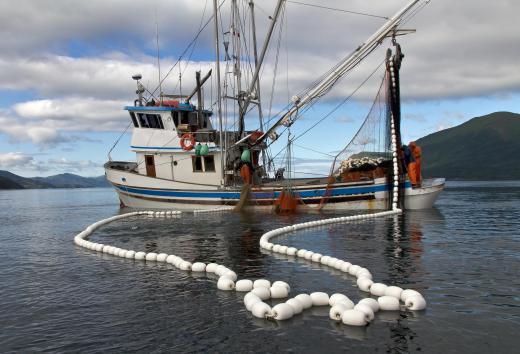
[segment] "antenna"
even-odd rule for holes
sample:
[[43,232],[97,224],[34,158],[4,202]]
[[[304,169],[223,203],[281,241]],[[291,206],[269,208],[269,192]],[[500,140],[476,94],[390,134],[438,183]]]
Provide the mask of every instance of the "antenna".
[[162,90],[161,71],[160,64],[160,57],[159,38],[159,28],[157,12],[157,7],[155,13],[156,19],[156,37],[157,57],[158,72],[159,88],[159,92],[160,90],[159,98],[161,103],[161,105],[163,100],[162,95],[163,91]]

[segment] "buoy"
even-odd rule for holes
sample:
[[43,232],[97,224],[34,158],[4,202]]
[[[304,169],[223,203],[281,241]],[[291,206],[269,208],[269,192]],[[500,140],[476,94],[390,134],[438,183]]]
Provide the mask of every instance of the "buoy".
[[192,263],[191,265],[191,263],[186,261],[182,261],[179,265],[179,269],[184,270],[182,271],[187,271],[191,270]]
[[359,271],[358,270],[356,277],[359,278],[367,278],[371,280],[373,279],[372,276],[372,275],[368,270],[364,269],[363,269]]
[[307,294],[300,294],[296,296],[295,295],[295,299],[299,301],[300,301],[301,305],[302,303],[303,309],[307,309],[313,306],[312,298]]
[[289,284],[283,281],[277,281],[273,282],[271,286],[273,287],[276,286],[282,286],[286,288],[288,292],[290,292],[290,288]]
[[270,297],[274,299],[283,298],[287,298],[289,293],[288,292],[287,288],[284,286],[272,286],[270,289]]
[[217,269],[218,264],[214,263],[210,263],[206,265],[206,272],[211,273],[215,273],[216,267]]
[[346,305],[342,303],[339,303],[332,306],[329,312],[329,318],[333,319],[331,320],[341,321],[341,314],[350,309]]
[[270,289],[265,287],[256,287],[252,289],[251,292],[256,295],[262,300],[266,300],[270,298],[271,294]]
[[217,265],[217,266],[214,273],[220,276],[221,276],[226,272],[228,271],[228,268],[223,265]]
[[281,303],[279,304],[278,304],[272,308],[271,315],[274,319],[279,320],[286,320],[290,318],[294,315],[294,312],[293,307],[285,303]]
[[345,262],[342,260],[338,260],[334,263],[333,267],[338,270],[341,270],[342,267]]
[[271,284],[269,280],[265,279],[258,279],[254,281],[253,286],[255,288],[261,287],[266,288],[270,288],[271,286]]
[[358,265],[353,265],[349,267],[349,274],[354,275],[352,276],[356,276],[357,272],[362,268]]
[[144,260],[146,255],[146,253],[144,252],[136,252],[134,258],[137,260]]
[[298,250],[294,247],[289,247],[286,252],[287,255],[291,256],[295,256],[297,251]]
[[236,287],[235,286],[234,282],[230,279],[226,277],[220,277],[218,280],[217,284],[217,288],[220,290],[223,290],[228,291],[232,290]]
[[156,261],[157,259],[157,253],[151,252],[152,253],[147,253],[145,259],[147,261]]
[[358,310],[350,309],[351,310],[347,310],[341,314],[341,319],[344,324],[354,326],[365,326],[367,323],[366,318],[366,314]]
[[168,257],[168,254],[165,253],[161,253],[157,255],[156,260],[158,262],[165,262],[167,257]]
[[400,310],[400,306],[399,301],[397,298],[390,296],[382,296],[377,299],[377,302],[378,300],[380,310],[389,311],[395,311]]
[[400,297],[401,301],[406,302],[406,299],[411,296],[415,296],[417,295],[422,296],[420,293],[414,290],[410,289],[405,289],[407,290],[403,290]]
[[322,256],[320,253],[313,253],[312,257],[311,258],[312,261],[315,262],[320,262],[320,260]]
[[303,258],[305,257],[305,253],[308,251],[304,249],[299,249],[296,254],[298,257]]
[[205,272],[206,268],[206,264],[201,262],[196,262],[192,264],[191,270],[194,272]]
[[354,306],[354,310],[357,310],[362,312],[366,314],[366,320],[367,322],[371,322],[374,318],[374,313],[372,309],[369,305],[363,304],[358,304]]
[[267,318],[271,316],[271,307],[265,303],[261,301],[254,303],[252,307],[252,315],[258,318]]
[[371,308],[374,313],[378,311],[379,311],[379,305],[378,301],[372,298],[364,298],[357,303],[359,304],[363,304],[371,307]]
[[312,305],[315,306],[322,306],[329,305],[329,295],[323,292],[314,292],[310,294],[310,296],[312,301]]
[[286,301],[286,303],[292,307],[294,312],[294,314],[298,314],[302,312],[303,310],[303,305],[300,300],[299,300],[295,298],[292,298]]
[[384,296],[386,291],[387,285],[380,283],[373,283],[370,288],[370,292],[372,295],[379,296]]
[[169,255],[166,259],[166,263],[171,264],[173,264],[174,259],[175,261],[176,256],[174,255]]
[[351,265],[351,263],[347,262],[346,262],[342,265],[341,270],[343,272],[348,273],[349,271],[349,269]]
[[279,247],[278,253],[285,254],[286,254],[288,248],[287,246],[283,246],[283,245]]
[[331,257],[329,256],[322,256],[320,260],[321,263],[325,265],[326,265],[328,261]]
[[307,260],[311,260],[312,256],[315,253],[311,251],[306,251],[304,257]]
[[252,306],[257,302],[261,302],[262,301],[258,296],[251,292],[250,292],[246,294],[244,298],[244,303],[246,307],[247,310],[250,311],[252,310]]
[[126,252],[125,257],[125,258],[129,259],[133,259],[135,256],[136,252],[132,250],[130,250]]
[[329,302],[330,306],[333,306],[338,303],[344,301],[350,301],[350,300],[346,295],[338,293],[334,293],[336,294],[331,295],[329,299]]
[[424,310],[426,307],[426,302],[424,298],[420,295],[414,295],[412,296],[408,296],[405,301],[405,306],[410,310],[415,311]]
[[226,272],[221,276],[226,277],[234,281],[238,280],[237,279],[237,277],[236,273],[230,270],[229,270]]
[[243,280],[238,280],[235,285],[235,290],[241,292],[248,292],[252,290],[253,288],[253,283],[251,280],[245,279],[241,279]]
[[276,253],[278,253],[281,246],[282,245],[276,244],[274,244],[272,248],[272,251]]
[[388,296],[392,296],[398,299],[400,299],[401,294],[403,291],[403,289],[399,287],[395,286],[388,286],[385,291],[385,293],[384,295]]
[[370,292],[370,289],[373,284],[374,284],[372,280],[364,277],[362,278],[358,278],[356,282],[360,290],[367,292]]

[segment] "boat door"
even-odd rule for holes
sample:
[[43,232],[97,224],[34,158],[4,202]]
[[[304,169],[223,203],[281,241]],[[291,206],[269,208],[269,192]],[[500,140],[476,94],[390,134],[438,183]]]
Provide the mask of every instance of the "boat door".
[[152,155],[145,155],[145,159],[146,171],[147,176],[152,177],[156,177],[156,172],[155,167],[154,156]]

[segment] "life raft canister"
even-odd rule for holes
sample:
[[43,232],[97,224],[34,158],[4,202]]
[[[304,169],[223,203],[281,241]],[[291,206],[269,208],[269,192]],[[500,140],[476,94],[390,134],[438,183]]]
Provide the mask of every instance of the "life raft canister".
[[192,150],[194,147],[196,142],[194,137],[193,134],[189,133],[186,133],[182,135],[180,140],[180,144],[183,150],[188,151]]
[[158,101],[154,104],[157,106],[175,107],[178,107],[179,105],[179,101],[177,100],[164,100],[161,102],[162,101]]

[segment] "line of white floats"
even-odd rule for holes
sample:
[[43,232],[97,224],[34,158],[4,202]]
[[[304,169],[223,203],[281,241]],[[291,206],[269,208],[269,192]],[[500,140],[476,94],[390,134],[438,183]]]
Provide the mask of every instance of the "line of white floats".
[[373,320],[375,311],[384,310],[396,311],[402,309],[399,300],[403,301],[407,310],[423,310],[426,306],[426,301],[417,291],[373,282],[372,275],[367,269],[336,258],[306,250],[270,243],[270,238],[302,229],[336,223],[340,223],[386,216],[401,213],[400,209],[395,210],[369,214],[334,218],[297,224],[273,230],[266,233],[260,238],[260,246],[265,249],[291,256],[300,257],[332,267],[357,277],[357,284],[360,289],[378,297],[378,299],[364,298],[356,304],[345,295],[336,293],[330,296],[322,291],[309,294],[300,294],[271,308],[264,300],[288,298],[290,291],[290,285],[282,281],[271,282],[266,279],[249,280],[245,279],[238,280],[237,274],[227,267],[215,263],[189,262],[177,256],[164,253],[140,252],[92,242],[87,239],[96,229],[113,221],[140,215],[159,217],[178,215],[181,211],[169,211],[163,212],[143,211],[127,213],[101,220],[89,226],[73,238],[76,244],[87,249],[129,259],[151,262],[166,262],[183,271],[214,273],[219,276],[216,288],[226,291],[234,290],[240,292],[247,292],[244,298],[245,307],[256,317],[279,320],[286,320],[313,306],[331,306],[329,318],[354,326],[364,326]]

